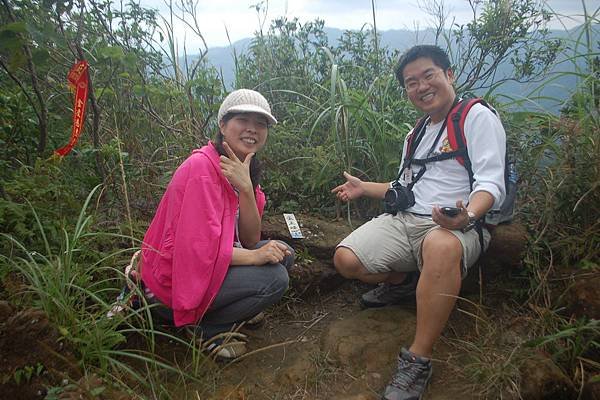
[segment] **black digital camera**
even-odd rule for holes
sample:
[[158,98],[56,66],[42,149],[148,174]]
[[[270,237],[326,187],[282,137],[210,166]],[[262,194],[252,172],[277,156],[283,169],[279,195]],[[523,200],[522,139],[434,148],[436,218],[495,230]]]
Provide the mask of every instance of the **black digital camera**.
[[415,204],[415,199],[414,194],[411,189],[401,185],[397,180],[392,185],[392,187],[386,191],[384,198],[384,212],[395,215],[398,211],[402,211],[407,209],[411,207]]

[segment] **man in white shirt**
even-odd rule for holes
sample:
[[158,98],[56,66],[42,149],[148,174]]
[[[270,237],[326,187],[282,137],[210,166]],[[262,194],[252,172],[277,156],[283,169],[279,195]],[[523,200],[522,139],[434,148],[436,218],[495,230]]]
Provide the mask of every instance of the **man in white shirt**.
[[[364,196],[386,200],[392,209],[358,228],[339,244],[334,255],[334,266],[343,277],[370,283],[381,283],[379,287],[363,295],[361,301],[366,308],[398,303],[414,292],[416,283],[417,321],[415,338],[408,349],[403,348],[398,357],[398,370],[385,390],[383,399],[390,400],[420,399],[431,376],[431,357],[434,344],[441,334],[452,310],[461,286],[461,280],[489,243],[490,233],[477,222],[490,210],[499,208],[505,196],[504,171],[506,144],[505,132],[496,114],[482,104],[475,104],[466,115],[464,130],[467,151],[473,174],[471,181],[466,168],[453,158],[420,164],[411,160],[426,159],[453,151],[447,138],[446,117],[458,100],[453,86],[454,76],[447,54],[437,46],[422,45],[411,48],[402,55],[396,69],[396,75],[413,105],[429,117],[419,132],[410,132],[403,146],[403,161],[398,179],[391,183],[366,182],[345,172],[346,182],[332,190],[340,200],[347,201]],[[407,143],[410,136],[414,155],[407,154]],[[398,197],[400,201],[390,202]]]

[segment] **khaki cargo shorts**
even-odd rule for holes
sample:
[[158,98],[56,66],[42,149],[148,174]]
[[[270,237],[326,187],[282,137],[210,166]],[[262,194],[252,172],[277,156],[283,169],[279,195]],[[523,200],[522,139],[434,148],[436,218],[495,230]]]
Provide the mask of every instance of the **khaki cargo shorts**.
[[[398,272],[408,272],[422,269],[422,257],[421,250],[423,240],[430,231],[436,229],[442,229],[430,217],[420,216],[405,212],[400,212],[394,216],[390,214],[383,214],[375,218],[356,229],[336,247],[345,247],[352,250],[366,269],[371,273]],[[463,279],[466,275],[469,267],[473,265],[479,257],[481,252],[479,238],[476,228],[464,233],[459,230],[448,230],[458,238],[463,248],[462,267],[461,271]],[[489,246],[490,235],[487,229],[483,229],[485,249]]]

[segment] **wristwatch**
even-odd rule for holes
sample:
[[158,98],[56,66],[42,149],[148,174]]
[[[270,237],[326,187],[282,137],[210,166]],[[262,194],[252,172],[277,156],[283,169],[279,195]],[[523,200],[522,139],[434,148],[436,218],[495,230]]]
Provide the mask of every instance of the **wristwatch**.
[[477,220],[478,220],[475,213],[471,211],[467,211],[468,217],[468,224],[463,228],[462,229],[462,233],[467,232],[475,227]]

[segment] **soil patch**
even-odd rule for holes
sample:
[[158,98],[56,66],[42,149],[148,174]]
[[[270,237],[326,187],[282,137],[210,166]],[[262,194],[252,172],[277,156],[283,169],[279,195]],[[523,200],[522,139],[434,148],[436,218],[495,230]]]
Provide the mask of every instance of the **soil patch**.
[[18,310],[8,303],[3,301],[0,305],[0,357],[0,392],[4,398],[17,399],[41,399],[46,395],[48,387],[59,386],[64,379],[78,379],[82,376],[77,365],[77,360],[64,342],[56,329],[50,324],[46,315],[41,311],[32,309]]
[[[324,399],[379,399],[382,391],[389,381],[395,369],[395,360],[401,346],[410,344],[414,330],[416,312],[413,305],[389,307],[375,310],[362,310],[357,301],[359,295],[371,287],[357,282],[346,282],[333,293],[327,296],[315,296],[312,301],[289,299],[268,313],[266,325],[256,331],[247,331],[251,338],[249,344],[251,350],[257,353],[237,362],[222,366],[218,389],[212,393],[204,393],[210,400],[233,399]],[[460,375],[454,367],[455,349],[447,343],[441,341],[436,350],[433,379],[428,391],[427,399],[474,399],[478,397],[469,381]],[[454,338],[453,326],[473,325],[462,313],[453,313],[449,335]]]

